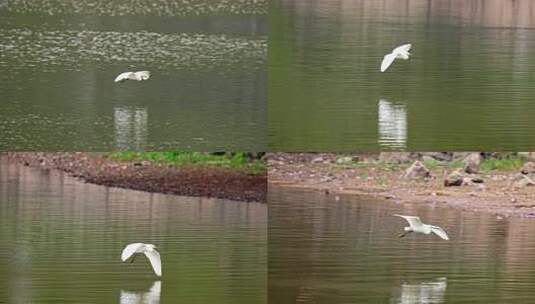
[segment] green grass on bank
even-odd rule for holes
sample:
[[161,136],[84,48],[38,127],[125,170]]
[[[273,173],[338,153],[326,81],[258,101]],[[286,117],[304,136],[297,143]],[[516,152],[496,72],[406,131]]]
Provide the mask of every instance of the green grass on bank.
[[[518,156],[513,156],[509,157],[500,159],[496,158],[491,158],[482,160],[480,164],[480,172],[503,171],[515,171],[520,169],[523,165],[525,161],[524,159]],[[433,160],[425,161],[424,164],[428,169],[433,169],[439,167],[446,167],[451,169],[460,168],[464,168],[464,162],[460,160],[443,163]]]
[[250,159],[246,153],[238,152],[232,154],[214,155],[209,153],[193,152],[115,152],[108,155],[108,158],[115,161],[147,161],[155,163],[176,166],[196,166],[215,167],[243,171],[252,175],[259,175],[266,173],[266,164],[264,160]]
[[[486,173],[493,171],[516,171],[520,169],[525,162],[524,158],[518,155],[501,158],[490,158],[482,160],[480,164],[480,171]],[[373,162],[352,162],[354,161],[341,164],[334,164],[335,168],[341,169],[374,168],[386,171],[397,171],[406,170],[413,162],[400,164],[377,161]],[[430,160],[426,160],[422,162],[427,169],[434,170],[440,168],[455,169],[464,167],[464,162],[461,160],[456,160],[448,162],[442,162],[432,159]]]
[[459,160],[450,161],[450,162],[441,163],[440,161],[436,160],[425,160],[427,161],[423,161],[424,166],[431,170],[440,167],[445,167],[451,169],[461,168],[464,166],[464,162]]
[[[523,165],[525,161],[522,157],[513,156],[515,157],[511,157],[500,159],[491,158],[482,160],[480,164],[480,171],[487,173],[493,171],[515,171],[520,169]],[[464,168],[464,161],[459,160],[443,163],[435,160],[423,161],[425,167],[431,170],[441,167],[450,168],[448,169]]]
[[520,169],[523,165],[525,161],[519,157],[510,157],[512,158],[496,159],[487,159],[481,162],[480,169],[482,172],[497,171],[514,171]]

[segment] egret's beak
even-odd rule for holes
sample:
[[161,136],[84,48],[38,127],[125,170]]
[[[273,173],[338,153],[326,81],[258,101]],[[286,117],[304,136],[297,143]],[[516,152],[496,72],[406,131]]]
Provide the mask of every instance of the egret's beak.
[[406,234],[407,233],[403,233],[401,234],[397,237],[401,238],[405,236]]

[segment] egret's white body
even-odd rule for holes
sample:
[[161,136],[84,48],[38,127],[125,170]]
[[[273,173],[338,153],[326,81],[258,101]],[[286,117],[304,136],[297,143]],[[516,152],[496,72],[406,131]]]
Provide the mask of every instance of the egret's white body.
[[394,49],[391,53],[384,56],[382,63],[380,68],[381,72],[385,72],[395,60],[396,59],[400,59],[407,60],[409,59],[411,54],[409,52],[412,46],[411,44],[405,44]]
[[122,73],[116,77],[114,81],[117,82],[121,82],[127,80],[134,80],[139,81],[146,80],[150,78],[150,72],[148,71],[140,71],[136,72],[126,72]]
[[402,217],[409,222],[409,226],[404,228],[405,233],[400,235],[400,237],[404,237],[407,233],[415,232],[424,234],[428,235],[432,233],[436,234],[441,238],[445,240],[450,240],[447,234],[441,227],[425,224],[421,221],[419,217],[415,216],[411,216],[401,215],[395,214],[394,216]]
[[137,243],[133,243],[126,246],[123,250],[121,256],[123,262],[127,260],[136,254],[144,254],[149,260],[152,267],[154,271],[157,276],[161,276],[162,275],[160,254],[155,250],[156,246],[152,244]]

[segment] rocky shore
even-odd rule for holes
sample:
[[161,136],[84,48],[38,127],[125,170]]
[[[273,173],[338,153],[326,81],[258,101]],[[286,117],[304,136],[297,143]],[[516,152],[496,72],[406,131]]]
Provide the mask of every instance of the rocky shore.
[[178,167],[145,161],[141,162],[126,162],[110,160],[105,153],[37,153],[9,152],[1,155],[24,165],[49,170],[59,170],[87,182],[112,187],[117,187],[152,192],[189,196],[197,196],[218,198],[241,201],[251,201],[266,202],[267,180],[266,174],[252,175],[236,170],[204,166],[182,166]]
[[535,217],[535,153],[497,153],[475,152],[449,153],[444,152],[430,153],[393,153],[322,154],[310,153],[268,153],[268,170],[269,184],[273,186],[306,188],[324,192],[328,195],[347,194],[370,196],[398,203],[442,204],[461,209],[493,213],[500,217]]

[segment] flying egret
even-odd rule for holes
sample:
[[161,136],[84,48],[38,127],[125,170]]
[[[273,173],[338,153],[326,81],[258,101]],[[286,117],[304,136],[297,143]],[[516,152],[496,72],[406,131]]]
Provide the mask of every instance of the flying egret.
[[156,250],[156,246],[152,244],[137,243],[133,243],[126,246],[123,250],[121,256],[122,261],[124,262],[131,257],[134,256],[131,262],[133,264],[136,254],[144,254],[149,260],[152,267],[157,277],[162,275],[160,254]]
[[434,233],[444,240],[450,240],[447,234],[441,227],[425,224],[421,221],[419,217],[415,216],[408,216],[404,215],[394,214],[394,216],[401,217],[408,221],[410,226],[404,228],[405,233],[399,235],[400,238],[403,237],[409,233],[413,232],[422,233],[428,235],[431,233]]
[[122,73],[116,77],[114,81],[117,82],[122,82],[128,80],[133,80],[140,81],[149,79],[150,75],[150,71],[139,71],[137,72],[126,72]]
[[405,44],[396,48],[389,54],[385,55],[380,68],[381,72],[385,72],[394,61],[396,59],[401,59],[408,60],[410,55],[409,51],[413,45],[409,44]]

